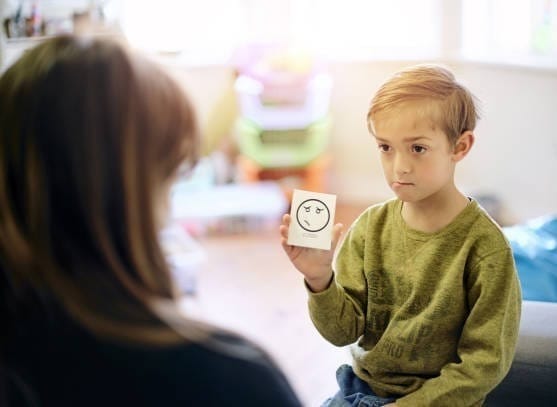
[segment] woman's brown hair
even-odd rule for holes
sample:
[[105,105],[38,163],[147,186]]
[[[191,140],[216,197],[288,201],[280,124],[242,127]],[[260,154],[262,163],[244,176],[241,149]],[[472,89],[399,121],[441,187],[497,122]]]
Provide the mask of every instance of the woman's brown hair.
[[198,140],[194,110],[177,81],[155,63],[131,51],[119,41],[68,36],[62,36],[44,42],[27,52],[0,77],[0,276],[1,310],[15,318],[18,311],[32,296],[52,295],[79,322],[98,335],[152,343],[167,343],[177,336],[156,318],[153,304],[160,300],[173,300],[175,295],[170,273],[158,240],[158,207],[180,165],[193,165],[197,158]]

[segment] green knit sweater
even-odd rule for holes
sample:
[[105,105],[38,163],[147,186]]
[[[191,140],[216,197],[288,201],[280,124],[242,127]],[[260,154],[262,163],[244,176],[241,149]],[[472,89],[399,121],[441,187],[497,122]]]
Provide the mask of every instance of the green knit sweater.
[[410,229],[401,217],[402,202],[396,199],[369,208],[353,224],[337,254],[334,280],[324,292],[309,294],[310,315],[316,327],[325,339],[340,347],[357,342],[352,348],[354,372],[379,395],[397,397],[397,406],[481,406],[487,394],[506,376],[514,355],[520,318],[521,293],[511,249],[501,230],[476,202],[472,201],[451,223],[436,233],[426,233]]

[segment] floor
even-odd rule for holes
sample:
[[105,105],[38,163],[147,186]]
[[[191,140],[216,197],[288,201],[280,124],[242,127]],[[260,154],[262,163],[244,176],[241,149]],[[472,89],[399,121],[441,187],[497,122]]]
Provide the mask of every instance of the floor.
[[[349,348],[339,348],[325,341],[313,327],[307,312],[307,296],[301,274],[292,266],[281,248],[277,225],[276,229],[258,233],[231,234],[218,236],[208,236],[198,239],[207,256],[198,273],[195,295],[188,297],[183,303],[184,310],[189,313],[234,330],[261,344],[275,359],[282,368],[305,406],[317,406],[336,391],[335,370],[339,365],[350,361]],[[344,224],[346,228],[364,208],[339,204],[337,208],[336,221]]]

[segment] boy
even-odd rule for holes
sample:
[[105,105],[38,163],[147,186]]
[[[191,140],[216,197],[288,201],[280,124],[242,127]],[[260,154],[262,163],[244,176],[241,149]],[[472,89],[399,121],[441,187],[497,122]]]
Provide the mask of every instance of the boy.
[[455,165],[469,153],[474,141],[474,131],[477,115],[473,97],[446,68],[434,65],[418,65],[399,72],[382,85],[372,100],[367,118],[368,127],[377,142],[385,177],[397,198],[369,207],[352,225],[337,254],[334,270],[332,266],[333,252],[341,234],[342,224],[334,225],[332,250],[326,251],[290,246],[286,243],[290,216],[286,214],[281,225],[282,246],[295,267],[304,275],[309,295],[309,309],[312,320],[322,336],[338,347],[358,342],[352,349],[353,367],[344,364],[336,373],[341,391],[323,404],[329,406],[481,406],[487,394],[505,377],[513,359],[519,326],[521,294],[510,246],[497,225],[477,203],[460,192],[454,184]]

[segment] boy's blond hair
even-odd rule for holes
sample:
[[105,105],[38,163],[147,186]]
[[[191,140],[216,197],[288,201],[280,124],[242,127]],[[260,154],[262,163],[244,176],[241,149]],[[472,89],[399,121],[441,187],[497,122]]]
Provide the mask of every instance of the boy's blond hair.
[[389,113],[411,102],[426,102],[423,106],[433,125],[440,128],[447,136],[453,145],[464,131],[473,131],[479,117],[475,103],[476,99],[471,92],[455,80],[453,73],[443,66],[431,64],[421,64],[404,69],[396,73],[381,86],[371,101],[367,116],[367,124],[371,133],[375,135],[375,130],[378,114]]

